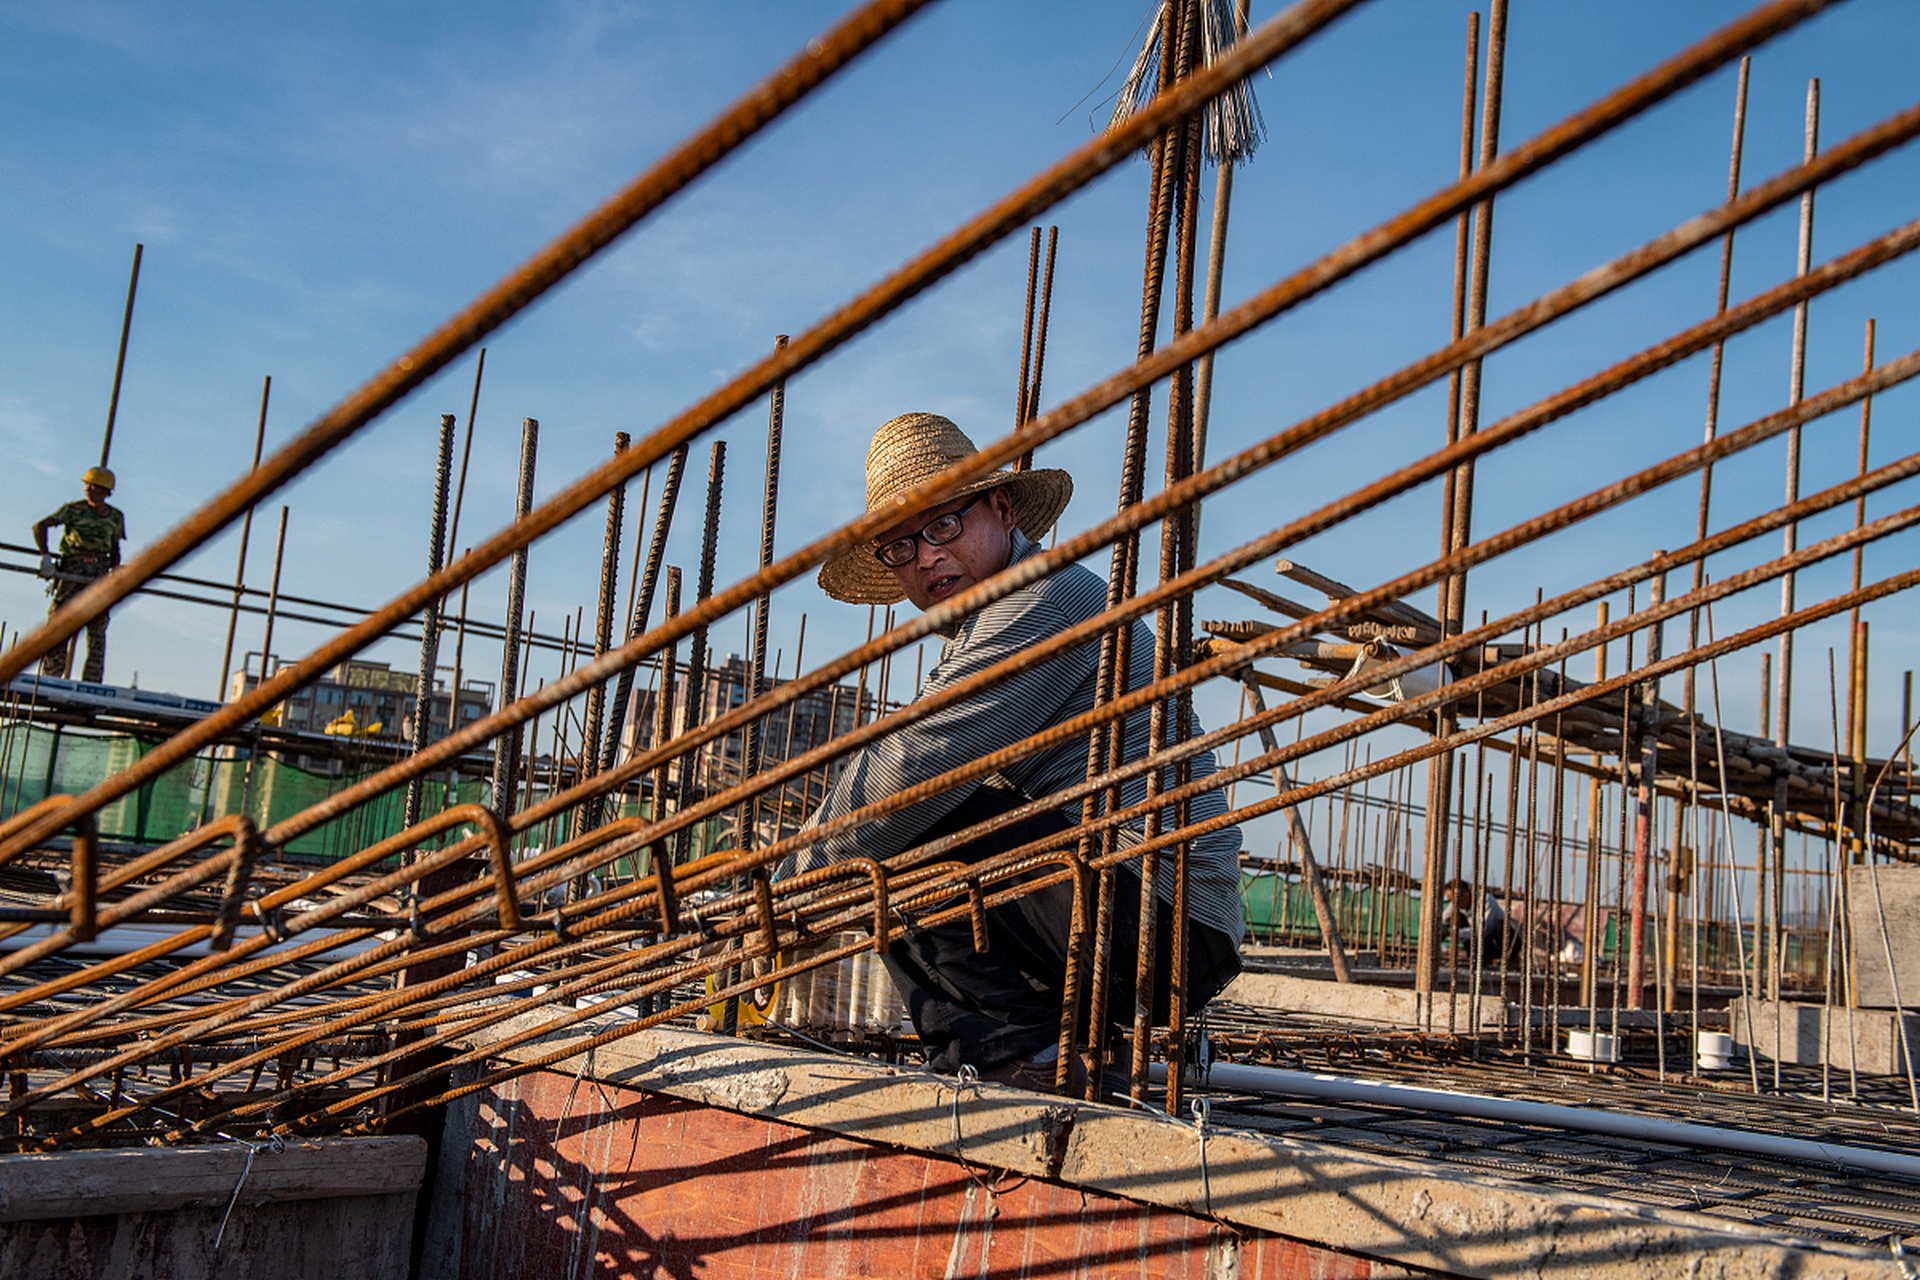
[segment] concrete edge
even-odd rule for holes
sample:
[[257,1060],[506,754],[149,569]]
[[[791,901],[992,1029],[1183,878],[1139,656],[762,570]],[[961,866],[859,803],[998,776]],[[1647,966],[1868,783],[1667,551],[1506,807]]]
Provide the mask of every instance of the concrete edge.
[[1414,991],[1247,970],[1236,976],[1219,998],[1253,1007],[1320,1016],[1336,1016],[1349,1021],[1395,1027],[1418,1028],[1423,1026],[1497,1029],[1507,1024],[1507,1004],[1499,995],[1482,995],[1477,1000],[1471,994],[1419,993]]
[[239,1143],[171,1148],[133,1147],[0,1156],[0,1222],[170,1211],[190,1207],[225,1207],[239,1187],[239,1202],[248,1204],[418,1192],[423,1180],[427,1148],[422,1138],[410,1135],[292,1142],[279,1152],[258,1148],[248,1169],[248,1147]]
[[[590,1073],[596,1079],[854,1139],[1044,1178],[1406,1266],[1473,1276],[1585,1276],[1640,1280],[1652,1270],[1743,1280],[1793,1275],[1799,1280],[1913,1280],[1910,1272],[1889,1254],[1792,1238],[1726,1219],[1535,1187],[1490,1175],[1241,1130],[1211,1129],[1203,1146],[1194,1126],[1126,1108],[1044,1097],[997,1085],[972,1085],[958,1093],[959,1143],[955,1144],[955,1081],[920,1070],[659,1026],[593,1050]],[[525,1061],[618,1026],[611,1016],[499,1054],[502,1061]],[[475,1035],[473,1048],[535,1028],[549,1015],[535,1009]],[[582,1070],[583,1054],[547,1068],[567,1075]]]

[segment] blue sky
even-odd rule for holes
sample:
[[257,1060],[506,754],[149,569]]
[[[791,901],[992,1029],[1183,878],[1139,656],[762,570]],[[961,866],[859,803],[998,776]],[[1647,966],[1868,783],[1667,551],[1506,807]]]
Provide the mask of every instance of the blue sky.
[[[132,245],[147,249],[112,458],[135,546],[177,522],[247,464],[262,374],[275,380],[268,446],[289,437],[831,24],[839,9],[825,4],[136,4],[0,2],[0,446],[12,462],[6,542],[76,491],[76,473],[96,459]],[[551,493],[606,455],[616,430],[642,434],[1087,137],[1129,61],[1148,4],[946,2],[930,9],[489,342],[461,543],[477,540],[510,518],[520,417],[542,421],[538,493]],[[1236,180],[1225,292],[1230,305],[1453,179],[1467,4],[1376,0],[1276,65],[1256,86],[1271,138]],[[881,420],[912,408],[944,411],[981,439],[1011,425],[1027,254],[1023,236],[992,252],[790,385],[779,550],[789,550],[858,511],[865,439]],[[1496,316],[1724,199],[1734,82],[1728,67],[1499,202],[1490,290]],[[422,573],[437,415],[466,412],[474,364],[468,356],[273,500],[256,523],[248,581],[265,585],[278,504],[291,505],[285,590],[373,607]],[[1221,355],[1210,452],[1242,447],[1445,341],[1451,288],[1451,228],[1428,237]],[[1920,11],[1899,0],[1855,0],[1758,50],[1754,61],[1745,186],[1798,162],[1807,77],[1822,77],[1827,143],[1912,104]],[[1501,136],[1511,146],[1732,18],[1742,5],[1514,2]],[[1485,464],[1475,530],[1490,532],[1699,440],[1706,365],[1699,357]],[[1061,246],[1043,403],[1052,404],[1132,360],[1147,172],[1133,162],[1055,210]],[[1483,421],[1490,421],[1710,314],[1719,258],[1711,248],[1488,361]],[[1217,553],[1437,445],[1445,411],[1434,389],[1265,474],[1206,511],[1206,553]],[[1508,609],[1691,539],[1696,487],[1689,481],[1475,575],[1470,609]],[[117,611],[107,678],[207,697],[213,690],[225,615],[144,599]],[[1808,389],[1857,373],[1865,318],[1877,317],[1882,359],[1920,346],[1920,263],[1906,260],[1813,305]],[[1296,550],[1296,559],[1363,586],[1425,561],[1437,536],[1438,492],[1427,488]],[[1813,256],[1823,261],[1920,213],[1920,176],[1910,147],[1821,191]],[[602,530],[595,513],[535,547],[529,597],[544,632],[593,599]],[[764,406],[721,426],[730,448],[720,581],[745,573],[756,555]],[[1721,423],[1731,428],[1785,403],[1789,327],[1783,319],[1732,344]],[[1110,513],[1123,414],[1110,412],[1041,455],[1079,477],[1070,531]],[[1873,749],[1887,750],[1920,625],[1911,596],[1875,606]],[[776,596],[772,644],[790,653],[803,610],[813,660],[863,637],[865,614],[827,601],[807,582]],[[1734,260],[1736,301],[1792,274],[1796,213],[1788,208],[1741,233]],[[1776,443],[1721,471],[1716,526],[1778,503],[1784,448]],[[1857,413],[1808,429],[1806,490],[1851,472]],[[1918,395],[1904,388],[1875,403],[1875,463],[1912,451]],[[1801,641],[1807,732],[1823,743],[1826,628]],[[13,632],[45,610],[37,582],[0,573],[0,616]],[[667,560],[694,571],[698,493],[688,495]],[[230,578],[236,532],[199,552],[185,571]],[[1912,564],[1920,538],[1871,549],[1869,574]],[[318,629],[282,623],[273,647],[290,658],[319,642]],[[498,618],[505,588],[499,573],[475,585],[471,609]],[[1722,629],[1777,609],[1777,592],[1764,592],[1723,614]],[[1199,617],[1251,617],[1236,596],[1207,593]],[[1749,690],[1756,658],[1726,663],[1722,681]],[[720,652],[744,649],[744,617],[715,635]],[[498,655],[469,647],[468,674],[491,676]],[[1912,503],[1912,484],[1875,500],[1870,515]],[[1806,575],[1802,601],[1829,593],[1839,578]],[[389,643],[372,653],[410,669],[413,652]],[[258,622],[242,622],[240,649],[259,646]]]

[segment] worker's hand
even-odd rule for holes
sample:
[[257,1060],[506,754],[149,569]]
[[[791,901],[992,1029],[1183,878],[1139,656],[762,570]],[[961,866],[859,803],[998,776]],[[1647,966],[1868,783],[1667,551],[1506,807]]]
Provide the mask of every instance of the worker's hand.
[[53,554],[42,552],[37,576],[44,578],[53,578],[56,571],[56,562]]

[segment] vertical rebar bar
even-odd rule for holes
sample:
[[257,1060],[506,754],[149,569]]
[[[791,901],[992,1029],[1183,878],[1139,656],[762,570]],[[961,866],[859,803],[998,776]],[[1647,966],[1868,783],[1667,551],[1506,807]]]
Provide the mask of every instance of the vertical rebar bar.
[[[1775,672],[1775,744],[1784,751],[1790,742],[1794,631],[1782,631],[1778,641],[1778,663]],[[1790,373],[1789,406],[1796,405],[1803,399],[1809,303],[1804,300],[1795,307]],[[1783,887],[1786,849],[1787,775],[1785,769],[1776,773],[1773,815],[1770,824],[1777,890]],[[1801,198],[1796,275],[1803,276],[1810,270],[1815,190],[1810,187]],[[1785,504],[1798,500],[1800,485],[1802,428],[1797,422],[1787,433]],[[1807,92],[1803,156],[1809,163],[1818,152],[1819,79],[1810,79]],[[1781,577],[1781,616],[1793,613],[1797,578],[1791,569]],[[1790,556],[1797,548],[1798,522],[1789,522],[1782,533],[1785,553]],[[1781,961],[1776,953],[1776,970]]]
[[[633,601],[626,636],[629,643],[646,630],[663,560],[665,541],[670,531],[690,447],[683,442],[670,456],[637,595]],[[616,735],[621,732],[632,691],[633,667],[628,665],[617,677],[602,759],[611,762],[615,760]]]
[[[1852,692],[1847,707],[1847,738],[1852,756],[1849,835],[1850,861],[1858,865],[1866,861],[1863,805],[1867,791],[1866,771],[1865,624],[1858,604],[1850,611],[1848,667]],[[1858,448],[1857,475],[1867,474],[1870,445],[1872,396],[1862,397]],[[1866,320],[1864,344],[1864,371],[1872,372],[1876,331],[1875,319]],[[1852,587],[1859,592],[1863,579],[1864,545],[1856,546],[1852,554]],[[1854,528],[1864,525],[1866,500],[1864,490],[1854,502]]]
[[[1025,406],[1021,426],[1037,417],[1050,321],[1050,306],[1056,259],[1058,229],[1056,225],[1049,228],[1045,264],[1043,270],[1034,340],[1031,381],[1025,383]],[[1017,471],[1026,471],[1032,467],[1033,449],[1027,449],[1013,467]]]
[[[1654,823],[1655,787],[1658,762],[1659,679],[1655,677],[1640,684],[1638,693],[1639,721],[1638,762],[1634,771],[1635,809],[1630,935],[1631,939],[1627,973],[1626,1007],[1632,1011],[1644,1008],[1644,969],[1649,883]],[[1644,665],[1655,665],[1661,658],[1663,627],[1657,620],[1645,630]],[[1664,601],[1666,575],[1660,572],[1651,579],[1648,608],[1656,611]],[[1665,556],[1665,551],[1656,551],[1655,558]]]
[[477,413],[477,405],[481,387],[487,348],[479,349],[466,426],[464,433],[460,464],[455,485],[452,512],[448,529],[447,546],[451,549],[459,546],[458,534]]
[[[783,427],[785,382],[777,383],[770,394],[766,465],[763,492],[762,522],[758,565],[762,570],[772,564],[776,524]],[[761,594],[755,601],[752,638],[745,695],[748,702],[760,696],[766,689],[766,660],[771,592]],[[762,719],[756,718],[746,725],[742,758],[743,780],[753,778],[760,771],[765,730]],[[739,816],[741,849],[756,848],[759,796],[742,804]],[[775,339],[775,352],[786,349],[789,336],[781,333]]]
[[[1223,161],[1217,165],[1206,281],[1202,307],[1202,324],[1210,323],[1218,317],[1232,192],[1234,163]],[[1204,469],[1205,463],[1215,352],[1209,351],[1199,361],[1195,372],[1193,466],[1196,471]],[[1234,41],[1244,38],[1248,26],[1249,0],[1240,0],[1235,4]],[[1196,509],[1192,523],[1197,541],[1201,513]]]
[[[675,671],[678,643],[676,639],[669,642],[659,656],[660,673],[655,711],[654,747],[662,747],[674,737]],[[649,864],[657,874],[662,896],[663,932],[670,936],[678,930],[671,880],[675,859],[673,849],[685,839],[677,834],[672,838],[659,841],[649,847]],[[649,816],[656,824],[665,817],[670,760],[663,760],[652,773],[653,807]],[[681,600],[681,570],[669,565],[666,570],[665,616],[669,621],[679,614]],[[681,779],[685,779],[686,763],[682,756]]]
[[104,431],[99,467],[108,468],[130,330],[144,246],[137,242],[132,263],[110,395],[109,411]]
[[[1156,345],[1168,239],[1173,215],[1175,130],[1158,135],[1151,145],[1147,243],[1144,257],[1137,359],[1148,358]],[[1102,872],[1092,980],[1089,985],[1090,1026],[1094,1029],[1091,1070],[1096,1076],[1104,1060],[1106,965],[1111,953],[1104,930],[1109,919],[1115,877]],[[1152,387],[1142,386],[1130,399],[1127,434],[1123,450],[1118,506],[1122,510],[1138,502],[1143,494],[1146,444]],[[1130,627],[1122,626],[1102,637],[1094,705],[1103,706],[1130,684]],[[1115,541],[1112,548],[1106,605],[1109,610],[1134,593],[1139,535],[1136,530]],[[1111,772],[1124,759],[1127,724],[1123,717],[1110,726],[1089,732],[1087,777]],[[1117,807],[1118,787],[1088,796],[1083,802],[1083,821],[1089,821],[1102,810]],[[1169,4],[1160,13],[1162,51],[1173,48],[1177,4]],[[1111,852],[1113,835],[1084,838],[1081,855],[1091,858],[1095,852]],[[1158,69],[1158,88],[1163,92],[1174,76],[1173,59],[1162,55]]]
[[[615,485],[607,496],[607,513],[596,618],[595,660],[604,655],[610,647],[617,596],[618,557],[623,531],[626,486],[624,482]],[[582,779],[598,775],[606,763],[601,753],[601,729],[606,716],[608,680],[595,683],[588,691],[580,750]],[[575,828],[576,836],[598,827],[606,797],[594,794],[579,808]],[[626,452],[631,437],[625,432],[615,432],[614,457]]]
[[[244,573],[250,538],[250,531],[253,508],[249,507],[243,517],[241,535],[231,602],[219,678],[219,689],[216,695],[218,701],[226,700],[232,651],[244,588]],[[263,377],[262,394],[250,471],[258,467],[263,448],[264,434],[271,388],[271,375]]]
[[[1190,842],[1183,840],[1174,845],[1173,920],[1168,961],[1169,1030],[1167,1108],[1170,1115],[1180,1115],[1185,1042],[1185,1011]],[[1196,114],[1185,125],[1176,260],[1174,335],[1190,332],[1194,322],[1194,278],[1197,255],[1199,178],[1201,173],[1203,116]],[[1193,463],[1193,366],[1188,363],[1175,372],[1169,383],[1165,485],[1170,488],[1191,474]],[[1182,594],[1157,612],[1154,672],[1156,681],[1192,663],[1192,597]],[[1168,514],[1161,523],[1160,579],[1163,583],[1192,568],[1195,558],[1192,529],[1195,508],[1191,503]],[[1184,740],[1190,733],[1190,693],[1185,692],[1154,706],[1149,749],[1155,752]],[[1202,0],[1190,2],[1179,56],[1181,76],[1190,74],[1199,54]],[[1187,826],[1188,804],[1181,800],[1168,815],[1176,831]],[[1180,788],[1189,780],[1191,764],[1184,760],[1174,767],[1173,785]],[[1143,934],[1149,915],[1142,910]],[[1149,793],[1157,786],[1157,778],[1149,781]],[[1152,995],[1148,978],[1141,985]]]
[[[514,553],[509,583],[500,686],[503,700],[519,688],[521,620],[524,607],[528,553],[525,547]],[[496,739],[491,783],[493,807],[502,820],[510,820],[514,811],[522,735],[517,725]],[[524,417],[516,503],[515,522],[526,519],[532,508],[539,421]]]
[[[1031,370],[1034,318],[1039,276],[1041,229],[1036,223],[1030,230],[1029,265],[1024,311],[1022,356],[1013,423],[1014,430],[1019,430],[1027,422],[1029,401],[1028,389]],[[1016,462],[1014,469],[1022,472],[1026,467]]]
[[[1739,192],[1751,58],[1743,56],[1738,73],[1728,183],[1728,203],[1734,202]],[[1725,345],[1724,338],[1715,342],[1711,351],[1704,441],[1710,443],[1716,437]],[[1731,228],[1723,235],[1716,315],[1723,315],[1728,307],[1732,255],[1736,228]],[[1713,466],[1710,461],[1701,468],[1696,540],[1705,540],[1709,527]],[[1695,706],[1695,669],[1689,665],[1683,677],[1683,710],[1691,716]],[[1699,609],[1689,611],[1688,644],[1690,649],[1699,646]],[[1697,594],[1703,587],[1706,562],[1702,559],[1695,562],[1691,589]]]
[[[1352,981],[1349,963],[1320,868],[1312,848],[1309,832],[1297,806],[1288,806],[1285,810],[1291,840],[1301,865],[1302,876],[1326,946],[1336,981],[1347,984]],[[1266,710],[1263,695],[1251,669],[1243,678],[1243,687],[1254,715],[1259,716]],[[1264,750],[1270,754],[1279,748],[1272,726],[1262,723],[1257,731]],[[1271,771],[1276,793],[1285,793],[1294,785],[1283,768],[1277,766]]]
[[[1453,760],[1451,752],[1441,752],[1430,767],[1429,809],[1422,881],[1422,942],[1415,976],[1417,991],[1432,992],[1437,974],[1439,899]],[[1484,169],[1497,158],[1504,64],[1507,0],[1494,0],[1489,13],[1487,51],[1481,106],[1478,167]],[[1490,195],[1476,204],[1464,333],[1485,326],[1494,198]],[[1466,546],[1470,538],[1473,497],[1473,464],[1470,460],[1454,470],[1446,552]],[[1459,391],[1459,435],[1463,438],[1477,432],[1482,364],[1476,359],[1461,367]],[[1464,574],[1455,574],[1449,580],[1442,619],[1444,635],[1459,635],[1464,618],[1466,583]],[[1456,730],[1458,716],[1451,706],[1442,706],[1437,715],[1437,732],[1444,737]]]
[[[702,554],[695,599],[696,604],[710,596],[712,588],[725,460],[725,440],[715,440],[711,448],[709,480],[703,529]],[[708,628],[703,622],[692,630],[682,729],[687,732],[705,722],[704,705],[708,655],[707,650]],[[683,758],[680,774],[680,793],[683,805],[689,795],[698,794],[701,783],[700,759],[709,750],[704,748]],[[682,828],[682,838],[690,838],[690,830]]]
[[[275,552],[263,633],[260,682],[264,685],[270,674],[271,643],[276,618],[289,510],[284,504],[281,509],[276,537]],[[261,750],[261,723],[255,720],[251,734],[247,764],[243,777],[240,813],[249,814],[252,794],[257,771],[256,762]],[[245,692],[244,677],[241,692]]]
[[[441,597],[430,598],[423,609],[414,713],[409,746],[410,754],[418,754],[428,743],[435,697],[435,683],[441,614]],[[440,419],[429,543],[428,576],[438,573],[445,555],[455,417],[444,413]],[[425,775],[417,774],[408,780],[403,809],[403,829],[413,827],[419,820]],[[456,726],[457,688],[452,691],[449,708],[449,731]],[[403,863],[412,861],[412,850],[402,853]]]

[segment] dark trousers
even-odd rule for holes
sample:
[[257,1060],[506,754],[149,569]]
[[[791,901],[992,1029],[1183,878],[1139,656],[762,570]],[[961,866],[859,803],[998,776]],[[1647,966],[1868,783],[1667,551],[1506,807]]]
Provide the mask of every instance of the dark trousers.
[[[912,927],[890,947],[885,963],[921,1037],[931,1068],[949,1073],[968,1063],[981,1070],[1032,1057],[1058,1040],[1073,914],[1073,887],[1061,882],[986,911],[988,950],[975,952],[971,921],[966,917],[929,927]],[[1138,876],[1124,872],[1115,876],[1107,1022],[1132,1019],[1140,938]],[[1241,967],[1232,941],[1214,929],[1189,922],[1186,941],[1186,1009],[1195,1011],[1229,982]],[[1058,811],[1048,811],[944,854],[942,859],[976,863],[1011,848],[1072,829]],[[921,838],[925,843],[1021,805],[1028,797],[1005,789],[982,787]],[[1155,929],[1155,1022],[1165,1022],[1169,1011],[1173,914],[1167,902],[1157,902]],[[1080,1034],[1086,1034],[1089,967],[1081,970]]]
[[[87,649],[81,680],[96,683],[103,681],[107,630],[109,618],[105,611],[86,625]],[[42,659],[41,670],[43,674],[57,678],[67,676],[70,652],[77,646],[79,638],[77,634],[67,642],[48,652]],[[81,581],[63,578],[53,584],[49,616],[92,583],[92,579]]]

